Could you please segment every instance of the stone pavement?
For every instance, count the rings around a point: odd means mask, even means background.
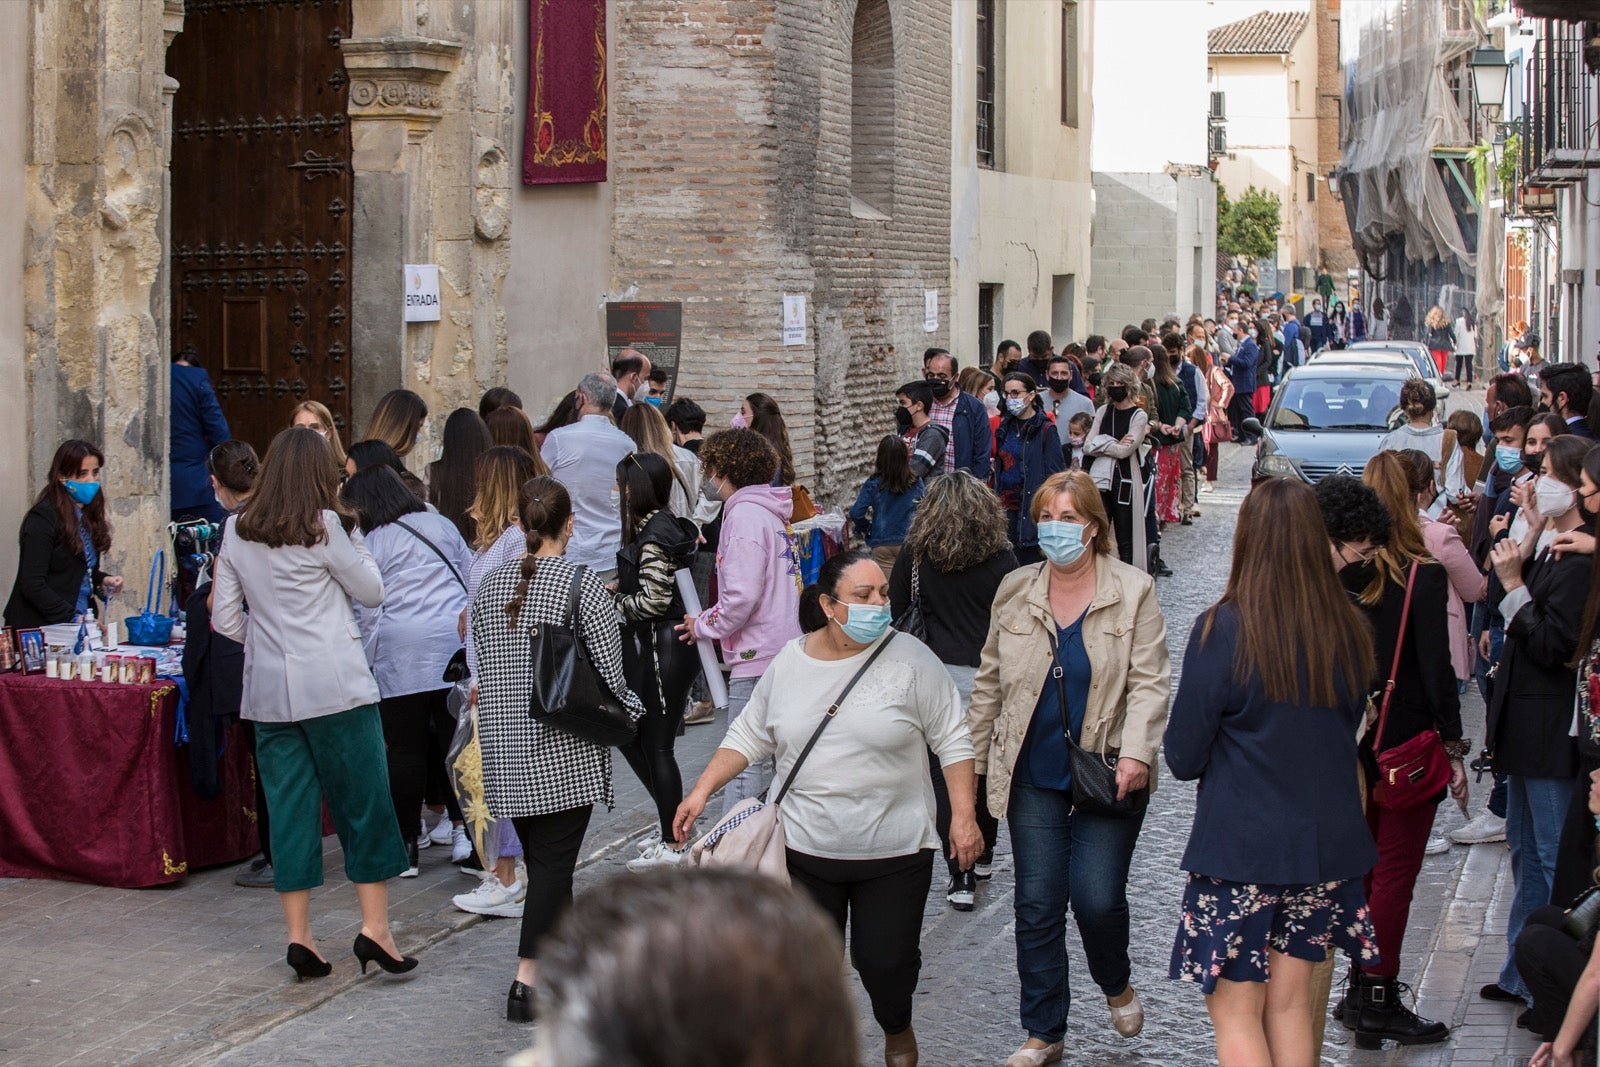
[[[336,849],[330,855],[330,883],[315,900],[316,932],[336,968],[331,980],[295,985],[282,959],[281,920],[271,893],[233,888],[230,871],[201,873],[173,890],[118,891],[46,882],[0,881],[0,1063],[357,1064],[384,1062],[496,1063],[528,1042],[529,1031],[504,1022],[503,1003],[514,965],[517,923],[455,914],[447,896],[471,886],[433,849],[423,854],[423,878],[394,885],[396,935],[407,952],[421,949],[422,966],[408,978],[361,977],[345,948],[358,925],[353,896],[339,877]],[[1329,1027],[1324,1063],[1340,1067],[1459,1064],[1504,1067],[1525,1063],[1536,1043],[1513,1025],[1515,1010],[1476,1000],[1476,988],[1493,979],[1502,958],[1510,882],[1506,848],[1491,844],[1427,858],[1418,887],[1403,976],[1418,987],[1420,1011],[1457,1028],[1449,1044],[1427,1048],[1358,1052],[1337,1022]],[[1146,1003],[1146,1031],[1131,1042],[1116,1036],[1073,934],[1068,938],[1077,1003],[1068,1026],[1068,1064],[1188,1066],[1215,1062],[1210,1027],[1197,989],[1165,980],[1183,878],[1177,866],[1192,818],[1194,787],[1162,776],[1136,852],[1132,876],[1134,982]],[[1000,1064],[1020,1041],[1010,906],[1014,874],[1003,826],[994,879],[980,887],[977,910],[964,916],[947,909],[939,884],[926,912],[916,1026],[926,1065]],[[1219,493],[1201,495],[1202,519],[1168,532],[1164,553],[1180,574],[1159,584],[1176,674],[1193,617],[1216,598],[1225,580],[1234,518],[1249,476],[1246,450],[1230,448]],[[578,886],[581,893],[617,876],[652,822],[641,787],[619,760],[617,810],[594,821]],[[693,779],[722,735],[720,725],[691,728],[679,745],[686,778]],[[853,974],[866,1064],[880,1061],[882,1042]],[[1469,734],[1482,737],[1482,704],[1473,697],[1467,707]],[[1442,828],[1461,821],[1454,807],[1440,811]],[[1475,787],[1474,813],[1485,794]]]

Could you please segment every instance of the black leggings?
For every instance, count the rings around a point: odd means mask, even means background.
[[[659,620],[647,628],[629,627],[623,631],[624,667],[630,686],[639,696],[646,710],[634,739],[619,750],[656,803],[664,840],[673,839],[672,821],[683,798],[682,776],[673,750],[684,716],[689,689],[700,669],[698,652],[677,639],[673,620]]]
[[[942,853],[952,879],[962,872],[959,864],[950,855],[949,829],[952,815],[947,783],[937,755],[929,748],[928,753],[931,779],[936,802],[936,828],[942,843]],[[998,821],[990,814],[987,803],[986,776],[977,776],[976,819],[984,840],[985,849],[977,862],[990,863],[998,832]]]
[[[574,873],[592,811],[592,804],[554,813],[514,818],[512,822],[523,849],[528,879],[527,892],[520,931],[518,955],[523,959],[536,959],[538,946],[572,901]]]
[[[1133,523],[1135,519],[1131,505],[1118,504],[1115,492],[1102,490],[1101,494],[1104,507],[1112,520],[1113,536],[1117,546],[1119,559],[1125,563],[1133,564]],[[1137,520],[1143,522],[1143,515]]]
[[[931,884],[933,854],[931,849],[904,856],[881,859],[847,860],[821,858],[787,850],[787,868],[794,883],[807,892],[844,934],[848,920],[851,959],[870,998],[875,1019],[887,1035],[902,1033],[912,1025],[913,999],[920,972],[922,921]]]
[[[446,701],[450,689],[444,689],[384,698],[379,703],[387,757],[389,785],[402,840],[408,844],[418,835],[421,809],[429,777],[430,761],[442,761],[442,755],[436,746],[435,734],[452,735],[456,724],[449,714]],[[453,790],[446,790],[444,798],[449,817],[456,823],[462,818]]]
[[[1469,382],[1473,380],[1473,355],[1468,353],[1456,353],[1454,359],[1454,372],[1456,380]]]
[[[1518,970],[1532,995],[1532,1031],[1546,1041],[1553,1041],[1558,1034],[1574,991],[1587,962],[1586,946],[1559,929],[1566,914],[1561,906],[1547,905],[1533,911],[1528,917],[1514,949]]]

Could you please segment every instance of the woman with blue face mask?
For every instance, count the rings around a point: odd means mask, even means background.
[[[995,595],[989,631],[972,691],[968,717],[978,768],[986,775],[989,812],[1008,821],[1016,869],[1015,932],[1021,989],[1021,1021],[1028,1039],[1007,1061],[1008,1067],[1038,1067],[1061,1060],[1071,995],[1067,979],[1066,920],[1070,902],[1093,981],[1105,998],[1112,1027],[1124,1037],[1135,1037],[1144,1025],[1143,1007],[1130,982],[1128,872],[1144,809],[1119,815],[1085,810],[1075,802],[1071,755],[1074,746],[1113,767],[1118,800],[1150,789],[1167,716],[1169,672],[1165,625],[1150,575],[1116,558],[1106,509],[1094,480],[1083,471],[1067,471],[1048,478],[1033,497],[1032,514],[1045,562],[1010,572]]]
[[[1042,559],[1037,532],[1031,516],[1031,503],[1037,490],[1049,477],[1065,469],[1065,459],[1058,429],[1039,407],[1037,382],[1027,373],[1016,371],[1004,376],[1002,396],[1003,412],[995,432],[993,484],[1007,518],[1008,536],[1020,563],[1035,563]]]
[[[711,795],[751,764],[776,755],[775,783],[789,782],[780,806],[789,875],[838,925],[842,935],[848,919],[852,958],[885,1036],[885,1060],[889,1067],[914,1067],[918,1052],[912,1029],[912,997],[919,978],[921,929],[939,837],[934,824],[928,749],[942,768],[952,805],[951,854],[966,869],[984,849],[976,819],[973,749],[958,690],[936,655],[915,638],[890,632],[889,583],[880,566],[862,551],[852,551],[831,557],[801,596],[799,615],[804,635],[789,642],[771,663],[673,822],[677,840],[684,844]]]
[[[92,601],[118,594],[124,581],[120,576],[106,574],[100,567],[111,544],[111,528],[100,480],[105,454],[94,444],[80,440],[69,440],[59,446],[52,461],[48,482],[22,523],[18,572],[5,612],[5,625],[26,628],[69,622],[91,609]]]

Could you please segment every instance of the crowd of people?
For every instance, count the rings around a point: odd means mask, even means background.
[[[999,345],[990,367],[966,367],[937,347],[893,394],[894,429],[871,441],[872,470],[849,509],[855,540],[804,583],[795,524],[813,513],[778,402],[753,392],[719,431],[636,352],[582,378],[539,425],[503,386],[445,418],[436,461],[408,461],[431,414],[415,392],[388,393],[347,448],[325,406],[304,402],[262,457],[237,440],[210,444],[188,506],[226,518],[214,577],[188,600],[193,675],[214,715],[244,718],[257,760],[262,854],[237,877],[279,892],[295,976],[314,980],[332,969],[311,933],[311,890],[321,885],[324,800],[363,918],[354,956],[394,974],[416,968],[388,928],[387,879],[418,875],[422,851],[436,845],[480,881],[455,907],[522,921],[505,1017],[519,1023],[583,997],[632,1002],[625,988],[588,989],[571,977],[628,907],[651,907],[648,887],[573,910],[574,873],[595,806],[614,803],[612,746],[529,712],[544,699],[534,652],[564,632],[633,730],[619,751],[654,803],[656,827],[629,870],[687,869],[699,818],[720,791],[723,814],[780,783],[788,878],[848,943],[892,1067],[912,1067],[922,918],[941,856],[950,908],[971,911],[1005,821],[1016,871],[1014,911],[1022,1041],[1007,1067],[1037,1067],[1062,1060],[1072,997],[1066,958],[1069,909],[1112,1029],[1133,1038],[1146,1022],[1130,961],[1129,871],[1162,755],[1175,778],[1203,783],[1181,868],[1188,874],[1168,975],[1201,987],[1223,1065],[1315,1063],[1338,955],[1349,973],[1332,1015],[1364,1044],[1442,1042],[1449,1030],[1408,1008],[1402,961],[1412,896],[1425,853],[1507,839],[1515,883],[1503,970],[1481,996],[1523,1006],[1520,1022],[1546,1040],[1542,1063],[1571,1064],[1595,1012],[1595,921],[1575,931],[1565,908],[1594,888],[1600,793],[1600,459],[1588,417],[1594,391],[1586,368],[1532,361],[1489,382],[1483,411],[1438,420],[1433,389],[1418,378],[1401,390],[1393,429],[1359,477],[1260,481],[1241,505],[1226,587],[1192,625],[1175,698],[1156,579],[1173,573],[1160,549],[1168,527],[1198,520],[1224,444],[1241,443],[1279,375],[1321,347],[1383,334],[1384,310],[1279,304],[1221,304],[1218,317],[1156,320],[1060,347],[1043,330]],[[22,560],[6,615],[11,626],[68,621],[121,583],[100,568],[112,541],[96,446],[67,441],[22,529]],[[1476,682],[1489,708],[1481,759],[1495,774],[1484,811],[1446,838],[1431,833],[1445,797],[1470,810],[1461,693]],[[476,718],[491,836],[474,841],[446,766],[461,689]],[[673,748],[685,725],[713,717],[698,645],[713,641],[727,672],[727,735],[689,788]],[[815,921],[772,924],[798,945],[818,942]],[[824,1000],[837,991],[804,966]],[[818,1030],[806,1048],[844,1039]]]

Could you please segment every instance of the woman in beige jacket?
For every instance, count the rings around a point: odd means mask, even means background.
[[[1143,1009],[1130,981],[1127,875],[1143,815],[1119,818],[1073,811],[1067,734],[1088,753],[1115,754],[1119,795],[1151,786],[1168,709],[1169,667],[1165,625],[1149,575],[1117,559],[1101,495],[1091,477],[1078,470],[1052,475],[1035,495],[1032,509],[1046,563],[1013,571],[999,588],[968,711],[978,770],[987,775],[989,810],[1008,821],[1017,871],[1015,907],[1022,1022],[1029,1039],[1007,1062],[1007,1067],[1036,1067],[1061,1060],[1070,997],[1065,940],[1067,907],[1071,902],[1093,979],[1108,999],[1113,1026],[1127,1038],[1140,1033]]]

